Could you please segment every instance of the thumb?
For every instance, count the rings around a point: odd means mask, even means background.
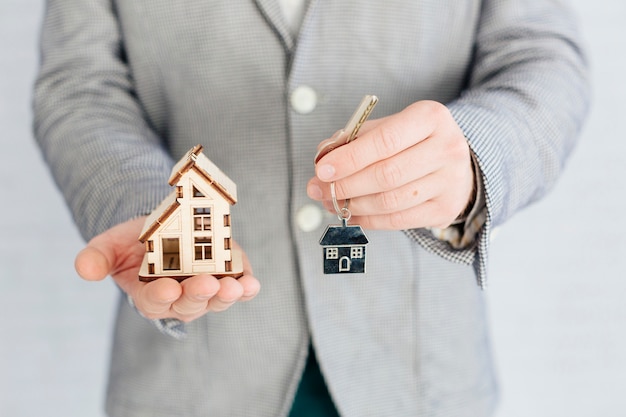
[[[110,273],[112,262],[108,259],[112,259],[112,250],[107,250],[108,248],[101,243],[100,245],[90,242],[85,248],[78,253],[75,259],[75,269],[81,278],[90,281],[98,281],[103,279]]]
[[[116,225],[93,238],[84,249],[77,254],[75,261],[75,269],[82,278],[91,281],[102,280],[110,274],[114,275],[120,272],[122,268],[131,269],[139,266],[145,250],[137,238],[145,221],[145,216]]]

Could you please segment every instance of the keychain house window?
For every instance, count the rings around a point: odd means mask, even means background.
[[[149,281],[162,277],[171,277],[180,281],[188,277],[202,273],[208,273],[218,277],[229,276],[240,277],[243,273],[242,251],[232,243],[230,209],[237,202],[236,185],[203,154],[201,144],[193,148],[173,167],[169,181],[173,188],[172,192],[148,217],[139,238],[147,247],[139,274],[141,281]]]
[[[363,253],[364,249],[363,247],[351,247],[351,250],[350,259],[359,259],[363,257]]]

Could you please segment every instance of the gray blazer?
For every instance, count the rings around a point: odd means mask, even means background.
[[[232,212],[234,236],[247,253],[264,289],[254,301],[237,305],[222,314],[210,314],[186,326],[187,338],[177,339],[161,332],[124,302],[120,304],[113,349],[107,409],[110,416],[278,416],[287,414],[303,369],[308,344],[311,339],[332,396],[342,416],[488,416],[495,405],[495,388],[482,293],[475,281],[484,284],[489,231],[544,194],[555,181],[576,138],[587,107],[586,71],[574,20],[560,0],[443,0],[366,2],[311,0],[298,38],[292,37],[275,1],[49,0],[42,35],[42,64],[35,91],[35,131],[38,142],[83,236],[87,239],[120,222],[150,212],[170,191],[167,180],[172,163],[196,143],[203,143],[206,155],[238,184],[239,201]],[[381,98],[373,117],[389,115],[418,100],[431,99],[446,103],[467,137],[484,176],[488,218],[474,248],[455,251],[425,230],[368,231],[368,270],[366,275],[323,276],[322,253],[318,241],[327,223],[337,223],[331,214],[307,229],[298,222],[303,207],[315,211],[305,193],[305,183],[312,175],[316,145],[343,125],[366,92]],[[316,93],[305,105],[293,99],[303,85]]]

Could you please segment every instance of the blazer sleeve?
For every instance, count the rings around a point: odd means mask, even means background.
[[[173,162],[163,147],[159,138],[148,124],[133,89],[132,75],[125,61],[118,24],[112,4],[107,0],[48,0],[41,35],[41,63],[34,90],[34,131],[36,139],[82,235],[87,240],[114,225],[143,214],[148,214],[169,192],[167,178]]]
[[[504,222],[522,208],[544,196],[553,186],[564,167],[567,158],[575,145],[588,109],[590,92],[587,63],[579,35],[576,18],[563,2],[547,0],[489,0],[484,2],[479,26],[476,35],[474,61],[468,77],[468,87],[460,97],[447,105],[467,138],[482,173],[487,211],[486,221],[478,236],[475,247],[455,251],[445,242],[438,240],[427,230],[409,230],[405,232],[429,249],[450,260],[474,265],[479,285],[486,286],[487,264],[487,252],[491,230]]]

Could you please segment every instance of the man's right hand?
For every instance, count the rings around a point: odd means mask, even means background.
[[[77,256],[75,262],[76,271],[84,280],[95,281],[101,280],[110,275],[121,289],[132,298],[136,307],[141,314],[150,319],[176,318],[187,323],[209,312],[224,311],[237,302],[252,300],[260,291],[260,282],[254,277],[247,256],[243,253],[244,275],[238,279],[227,277],[218,279],[208,274],[195,275],[180,282],[170,278],[160,278],[147,283],[139,281],[138,274],[145,251],[144,245],[139,242],[138,238],[145,221],[145,216],[118,225],[93,238]]]

